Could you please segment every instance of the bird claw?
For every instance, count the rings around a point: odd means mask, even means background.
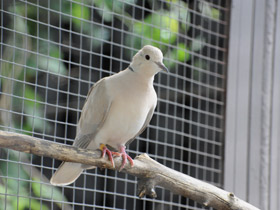
[[[107,145],[102,144],[100,145],[100,149],[102,152],[102,156],[100,157],[104,158],[107,153],[109,159],[111,163],[113,168],[115,168],[115,166],[113,158],[113,152],[110,151],[106,146]]]
[[[119,170],[120,171],[122,170],[127,162],[127,160],[129,161],[131,166],[135,165],[134,164],[133,159],[126,153],[125,148],[127,147],[123,146],[120,146],[120,151],[119,156],[122,156],[123,162],[122,160],[122,164]]]
[[[120,152],[113,152],[109,150],[106,146],[107,145],[102,144],[100,145],[100,149],[102,152],[102,158],[104,158],[106,154],[107,154],[110,161],[113,167],[114,168],[115,168],[114,159],[113,161],[113,156],[117,156],[119,157],[121,156],[123,160],[122,159],[122,164],[119,170],[120,171],[124,168],[126,163],[127,163],[127,159],[129,161],[131,166],[135,165],[134,164],[133,159],[126,153],[125,148],[127,147],[123,146],[120,146]]]

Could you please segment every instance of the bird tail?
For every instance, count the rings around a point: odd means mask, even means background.
[[[61,186],[68,185],[72,183],[78,178],[85,168],[81,166],[83,165],[79,163],[65,162],[63,162],[59,167],[55,173],[52,177],[50,181],[50,182],[52,185]]]

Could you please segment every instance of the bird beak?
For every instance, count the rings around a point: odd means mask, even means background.
[[[169,71],[167,67],[161,62],[155,62],[155,65],[156,63],[158,67],[162,70],[168,73]]]

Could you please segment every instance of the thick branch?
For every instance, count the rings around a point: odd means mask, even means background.
[[[156,194],[154,188],[156,186],[161,186],[175,193],[189,198],[207,206],[213,207],[217,209],[230,210],[234,209],[254,210],[259,209],[238,198],[232,193],[227,192],[214,186],[181,173],[166,167],[153,160],[148,155],[144,154],[135,158],[133,168],[128,163],[122,171],[140,178],[139,185],[139,196],[142,197],[146,194],[155,198]],[[0,147],[7,148],[36,155],[54,158],[63,161],[75,162],[116,170],[106,158],[100,158],[101,152],[77,148],[40,139],[24,135],[0,131]],[[116,168],[121,167],[121,158],[117,157],[116,156],[115,161]]]

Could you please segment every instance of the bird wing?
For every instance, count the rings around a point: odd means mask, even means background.
[[[89,92],[83,108],[79,123],[78,122],[77,133],[76,138],[73,145],[74,146],[82,148],[87,148],[89,144],[94,138],[97,133],[103,125],[108,115],[110,108],[112,104],[112,101],[108,94],[106,90],[106,77],[98,82],[91,88]]]
[[[155,106],[151,107],[151,108],[148,113],[145,121],[142,127],[137,134],[126,143],[126,145],[130,144],[133,140],[145,130],[152,118],[155,108]]]

